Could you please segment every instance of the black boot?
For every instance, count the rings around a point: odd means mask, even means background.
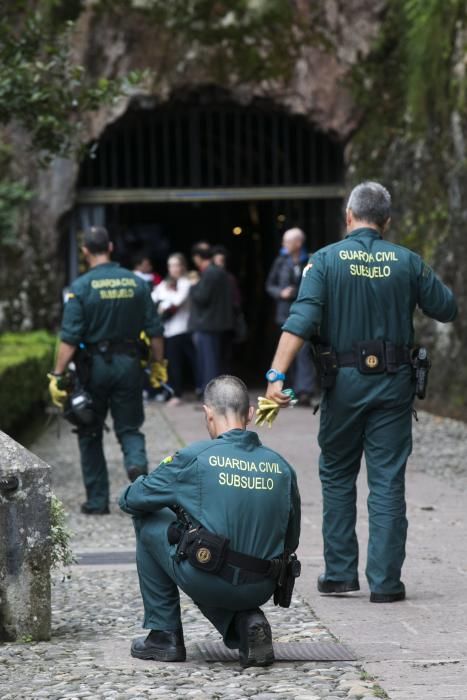
[[[140,637],[134,640],[131,645],[131,656],[140,659],[173,662],[186,661],[186,650],[184,645],[183,630],[181,629],[177,631],[162,631],[152,630],[146,638]]]
[[[128,472],[127,472],[130,482],[134,482],[139,476],[145,476],[147,475],[147,471],[140,467],[132,466],[128,468]]]
[[[252,610],[237,612],[235,619],[235,629],[240,639],[239,646],[239,651],[240,663],[243,668],[250,666],[267,666],[272,664],[275,660],[272,642],[271,628],[263,612],[259,608]]]
[[[323,574],[318,577],[317,585],[319,593],[328,594],[341,594],[360,590],[359,581],[355,579],[347,581],[340,581],[326,580],[325,575]]]
[[[81,506],[81,511],[83,514],[90,515],[102,515],[109,514],[109,507],[107,506],[100,508],[94,508],[90,507],[87,503],[83,503]]]
[[[402,589],[396,593],[381,593],[371,592],[370,597],[370,602],[377,603],[389,603],[401,601],[405,600],[406,595],[405,588],[404,584],[401,582]]]

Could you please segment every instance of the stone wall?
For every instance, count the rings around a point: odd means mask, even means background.
[[[50,556],[51,552],[50,511],[50,467],[5,434],[0,431],[0,641],[30,641],[47,640],[50,636],[51,617],[50,594]]]

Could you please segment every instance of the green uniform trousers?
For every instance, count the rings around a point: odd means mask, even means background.
[[[320,470],[323,498],[323,533],[326,580],[349,581],[358,576],[358,544],[355,531],[356,519],[356,482],[363,453],[366,461],[369,492],[368,500],[369,538],[366,573],[371,591],[381,593],[395,593],[401,590],[400,576],[404,559],[407,528],[405,496],[405,475],[406,463],[412,449],[412,409],[414,388],[409,367],[402,366],[396,374],[362,375],[354,368],[340,368],[335,387],[325,393],[321,406],[319,441],[321,449]]]
[[[78,436],[83,477],[89,507],[99,509],[108,505],[109,497],[109,486],[107,466],[103,448],[103,434],[105,418],[110,408],[115,431],[123,452],[125,469],[135,466],[143,472],[147,471],[147,459],[144,434],[139,430],[144,421],[144,414],[142,398],[142,371],[139,359],[122,354],[113,354],[108,363],[101,355],[94,355],[92,365],[90,381],[87,388],[92,397],[94,410],[97,415],[96,424],[78,430]]]
[[[176,516],[168,509],[163,509],[152,515],[141,518],[134,518],[137,544],[136,555],[140,587],[144,608],[143,628],[158,630],[176,630],[182,627],[180,608],[179,588],[183,590],[195,603],[202,613],[213,624],[223,637],[225,644],[231,648],[238,648],[238,639],[233,622],[236,611],[252,609],[263,605],[273,594],[276,582],[271,579],[266,579],[253,583],[234,585],[215,575],[197,570],[186,561],[176,562],[173,558],[177,545],[170,545],[167,536],[167,529]]]

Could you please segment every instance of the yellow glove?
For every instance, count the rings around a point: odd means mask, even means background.
[[[149,380],[152,387],[156,389],[160,387],[161,383],[167,383],[168,379],[168,371],[167,373],[168,361],[166,360],[159,361],[161,362],[156,361],[151,364],[151,369],[150,376]]]
[[[49,393],[53,404],[59,408],[63,410],[65,402],[68,396],[68,392],[66,390],[59,388],[59,382],[62,377],[51,374],[48,374],[47,376],[49,380]]]
[[[277,415],[279,411],[280,407],[276,402],[270,399],[263,397],[258,397],[258,407],[256,411],[256,415],[255,424],[259,426],[263,426],[266,422],[268,425],[270,429]]]
[[[151,345],[150,340],[146,333],[142,331],[139,337],[139,343],[140,343],[139,347],[141,354],[141,365],[144,369],[148,366],[150,357],[150,351]]]

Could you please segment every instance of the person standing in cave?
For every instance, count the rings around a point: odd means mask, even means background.
[[[305,248],[306,236],[300,228],[290,228],[284,234],[282,240],[282,247],[279,255],[275,260],[268,275],[266,283],[266,291],[276,302],[275,320],[277,325],[280,329],[288,316],[292,303],[296,299],[302,276],[303,271],[310,257]],[[310,344],[306,342],[294,360],[289,372],[290,382],[298,398],[299,405],[309,406],[316,389],[316,374],[312,358]]]
[[[200,280],[190,289],[190,308],[189,330],[193,333],[193,338],[196,350],[197,366],[197,390],[203,392],[210,380],[224,373],[224,356],[223,352],[226,334],[231,333],[234,327],[234,305],[232,285],[225,269],[214,264],[212,250],[202,245],[195,245],[192,250],[192,259],[200,274]]]
[[[168,400],[167,405],[172,406],[180,406],[184,385],[184,380],[186,375],[194,376],[195,351],[191,335],[188,329],[188,325],[190,313],[190,295],[191,283],[187,276],[187,262],[185,256],[180,253],[172,253],[167,260],[168,276],[152,291],[152,298],[157,308],[164,325],[164,333],[168,370],[169,383],[174,392],[174,396]]]

